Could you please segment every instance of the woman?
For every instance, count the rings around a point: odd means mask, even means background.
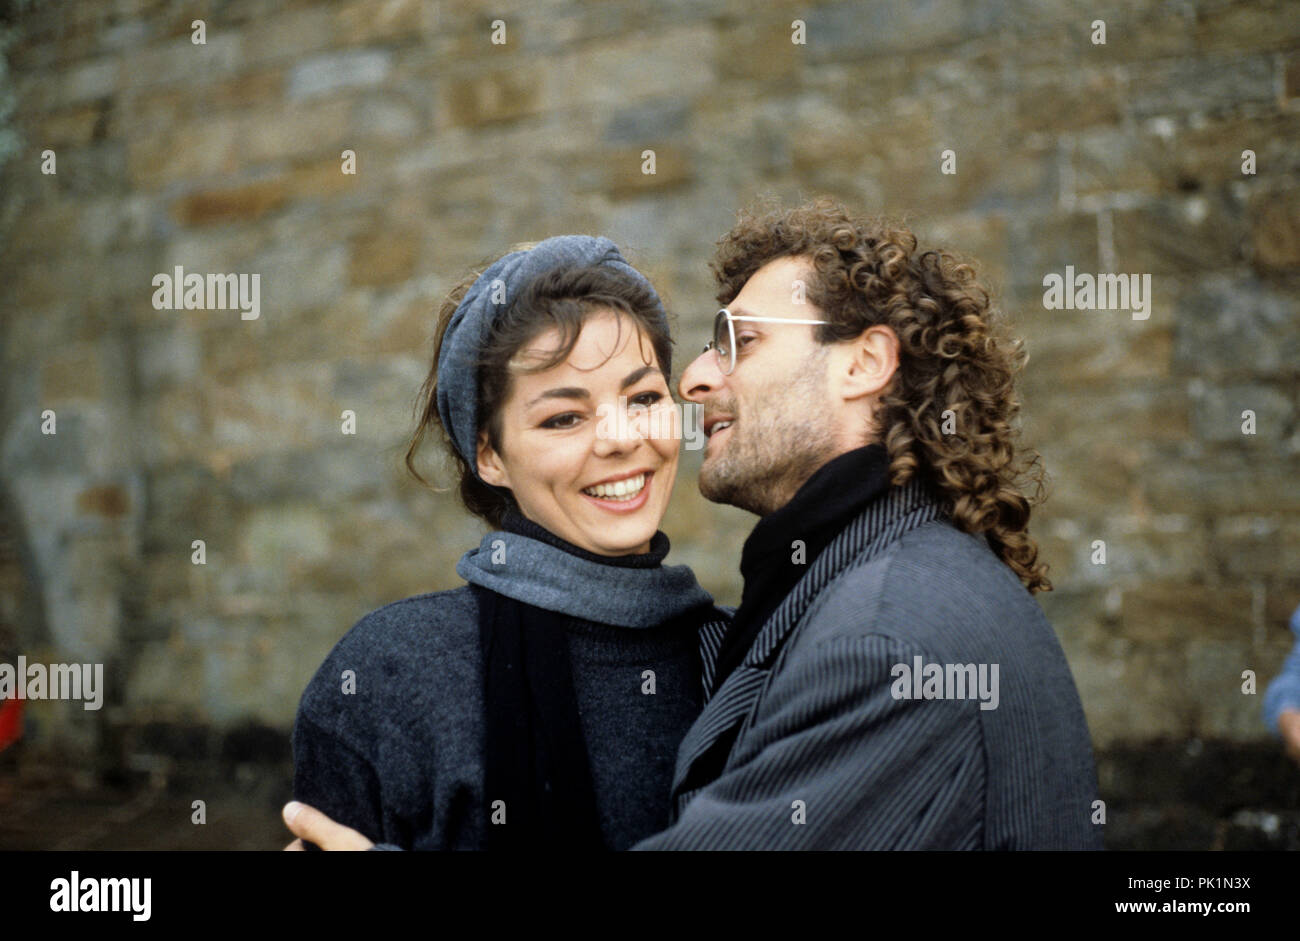
[[[409,469],[426,427],[437,424],[459,473],[461,501],[494,529],[456,565],[467,586],[390,603],[362,618],[331,652],[303,694],[294,731],[294,797],[384,847],[412,849],[529,848],[623,849],[666,826],[676,747],[701,707],[698,632],[718,629],[723,616],[685,566],[664,567],[669,541],[658,529],[674,484],[679,449],[669,386],[671,343],[664,309],[652,288],[607,239],[565,235],[507,255],[451,293],[440,312],[434,365],[424,387],[425,409],[406,457]]]

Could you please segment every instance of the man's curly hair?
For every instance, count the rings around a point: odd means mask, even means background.
[[[1017,446],[1015,378],[1026,359],[1021,342],[1009,336],[1001,316],[970,266],[948,251],[917,251],[917,239],[905,228],[854,218],[843,206],[825,197],[788,210],[758,204],[742,211],[735,227],[719,241],[711,266],[719,284],[718,299],[725,307],[757,270],[777,257],[800,256],[812,262],[805,295],[830,323],[816,329],[821,343],[855,338],[872,325],[888,325],[899,339],[899,368],[889,388],[882,395],[872,439],[882,441],[889,452],[891,484],[900,485],[918,473],[936,489],[954,523],[964,531],[984,535],[993,551],[1015,572],[1031,593],[1052,588],[1027,527],[1032,503],[1024,488],[1033,484],[1035,504],[1043,493],[1043,467],[1038,453]],[[951,420],[952,433],[944,434],[945,411]]]

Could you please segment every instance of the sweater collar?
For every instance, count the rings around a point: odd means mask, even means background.
[[[603,556],[578,547],[511,508],[504,516],[501,528],[508,532],[528,537],[555,547],[583,559],[600,564],[629,568],[653,568],[660,565],[670,549],[668,537],[661,531],[656,531],[650,542],[650,548],[647,553],[619,556]]]
[[[766,581],[773,569],[780,569],[797,580],[812,560],[865,506],[888,488],[889,454],[882,444],[870,444],[836,456],[813,473],[788,503],[759,521],[744,544],[740,566],[748,596]],[[800,539],[804,544],[806,558],[802,565],[792,565],[792,543]],[[777,578],[783,582],[790,578]]]
[[[536,607],[603,624],[635,628],[653,627],[692,609],[712,605],[712,597],[700,587],[689,567],[660,565],[668,549],[667,537],[658,532],[648,554],[617,559],[589,554],[529,521],[510,520],[506,528],[487,533],[478,548],[463,554],[455,571],[468,582]]]
[[[828,461],[808,478],[788,503],[758,522],[743,546],[740,568],[743,579],[742,599],[730,627],[717,649],[712,683],[716,689],[736,667],[740,665],[766,623],[806,575],[829,544],[867,506],[887,490],[889,483],[889,455],[882,445],[874,444],[851,450]]]

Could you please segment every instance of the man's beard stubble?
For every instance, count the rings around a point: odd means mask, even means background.
[[[737,419],[722,455],[703,464],[699,478],[700,493],[709,501],[733,505],[764,517],[785,505],[809,477],[836,454],[835,438],[829,423],[830,405],[825,392],[825,374],[829,348],[819,346],[796,371],[796,378],[788,387],[774,387],[764,400],[751,404],[744,415],[736,413],[734,398],[718,399],[708,404],[707,411],[731,414]]]

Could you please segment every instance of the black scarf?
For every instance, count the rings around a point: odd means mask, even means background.
[[[484,666],[485,740],[485,790],[488,850],[553,850],[557,847],[580,852],[605,850],[572,676],[566,627],[573,619],[475,585],[479,606],[479,627]],[[659,566],[670,548],[666,535],[657,531],[646,554],[617,557],[601,556],[578,548],[515,512],[504,519],[502,529],[541,541],[583,558],[617,567],[648,568]],[[504,801],[505,825],[493,824],[494,802]]]
[[[715,693],[748,653],[763,626],[830,542],[872,501],[888,490],[888,453],[882,444],[871,444],[837,456],[815,471],[787,504],[759,521],[743,546],[740,569],[744,581],[742,599],[719,650],[713,688]],[[796,562],[795,539],[804,541],[803,562]]]

